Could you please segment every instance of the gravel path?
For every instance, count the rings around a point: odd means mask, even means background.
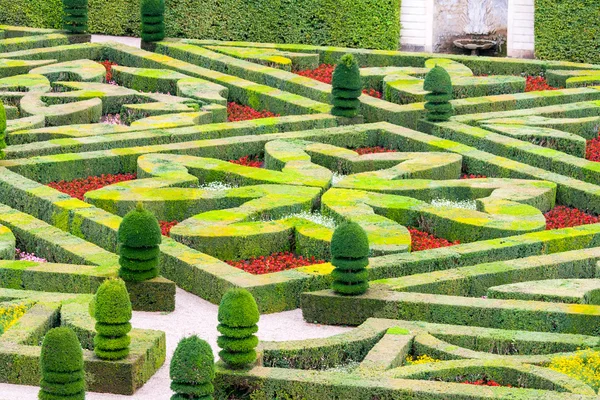
[[[128,396],[92,393],[87,393],[86,400],[93,400],[109,399],[114,400],[168,400],[172,394],[169,388],[170,383],[168,367],[172,355],[178,342],[181,338],[195,334],[210,343],[216,356],[217,352],[216,339],[219,333],[216,329],[218,307],[214,305],[180,289],[177,289],[176,310],[170,314],[141,312],[134,312],[132,323],[135,328],[152,329],[165,331],[167,335],[167,360],[161,369],[153,376],[149,382],[140,389],[132,396]],[[266,341],[279,341],[326,337],[345,332],[351,328],[318,325],[306,323],[302,318],[301,310],[296,310],[262,316],[259,323],[259,339]],[[18,385],[0,384],[0,399],[7,400],[32,400],[37,399],[38,387]]]

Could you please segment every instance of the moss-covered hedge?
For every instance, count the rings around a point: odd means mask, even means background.
[[[224,40],[252,40],[260,42],[296,43],[387,49],[396,49],[399,43],[400,31],[400,0],[305,0],[291,1],[255,0],[251,2],[240,0],[209,0],[199,5],[198,0],[166,0],[166,35],[172,37],[204,38]],[[89,32],[116,35],[140,35],[139,0],[89,0]],[[59,29],[62,25],[62,0],[0,0],[0,23]]]
[[[553,59],[595,63],[600,62],[600,26],[597,22],[600,18],[600,0],[535,0],[535,52],[537,57],[544,59]]]

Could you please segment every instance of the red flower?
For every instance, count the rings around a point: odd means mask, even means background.
[[[600,138],[593,138],[595,139],[588,140],[586,146],[586,159],[591,161],[600,162]]]
[[[373,147],[365,147],[354,149],[354,151],[358,153],[360,155],[371,154],[382,153],[397,152],[397,150],[395,150],[380,146],[377,146]]]
[[[310,257],[296,256],[295,254],[288,252],[281,252],[266,256],[254,257],[247,260],[233,261],[225,261],[230,265],[234,267],[256,275],[264,274],[298,268],[300,267],[324,263],[325,261],[321,260],[317,260],[314,256]]]
[[[489,380],[486,378],[487,379],[482,379],[470,382],[471,381],[464,381],[460,383],[462,383],[472,385],[485,386],[500,387],[502,386],[511,388],[513,386],[509,385],[502,385],[497,382],[493,380]]]
[[[170,235],[170,231],[173,227],[179,223],[178,221],[159,221],[159,224],[161,228],[161,232],[163,236],[165,236],[169,237]]]
[[[246,106],[233,102],[229,102],[227,107],[228,109],[228,121],[230,122],[250,120],[272,117],[278,117],[281,115],[272,113],[266,110],[258,111],[248,106]]]
[[[586,213],[580,210],[563,206],[556,206],[555,208],[543,215],[546,217],[546,229],[550,230],[553,229],[558,229],[596,223],[600,222],[600,218]]]
[[[296,73],[302,76],[317,80],[323,83],[330,84],[332,83],[332,78],[335,65],[327,64],[321,64],[318,68],[311,70],[307,70],[297,71]],[[382,93],[374,89],[364,89],[363,92],[364,94],[381,99],[382,97]]]
[[[264,162],[262,158],[258,155],[249,155],[240,158],[236,160],[229,160],[229,162],[240,165],[257,168],[261,168],[264,166]]]
[[[487,178],[487,176],[482,175],[466,174],[462,174],[460,178],[461,179],[472,179]]]
[[[107,83],[112,81],[112,66],[115,66],[119,64],[113,62],[109,60],[105,60],[105,61],[99,63],[101,64],[105,67],[106,71],[105,83],[106,82]]]
[[[117,183],[136,179],[136,174],[120,174],[112,175],[108,174],[99,176],[90,176],[84,179],[76,179],[72,181],[62,181],[49,183],[48,186],[67,194],[75,198],[82,200],[84,199],[84,195],[89,191],[97,190],[97,189]]]
[[[408,229],[410,233],[411,237],[412,249],[413,252],[426,250],[443,247],[447,247],[456,245],[460,244],[460,241],[451,242],[445,239],[438,238],[426,232],[421,231],[415,228],[409,227]]]
[[[525,92],[537,91],[552,90],[557,90],[558,88],[553,87],[549,85],[544,77],[540,76],[527,76],[526,81],[526,85]]]

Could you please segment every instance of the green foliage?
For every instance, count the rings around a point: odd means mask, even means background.
[[[4,154],[3,149],[7,147],[5,140],[6,130],[7,125],[6,122],[7,121],[6,116],[6,112],[3,104],[1,100],[0,103],[0,160],[4,158]]]
[[[369,275],[366,269],[368,265],[369,245],[367,234],[358,224],[351,222],[347,222],[336,228],[332,237],[331,246],[332,264],[335,268],[332,272],[332,276],[333,280],[332,287],[336,293],[344,295],[359,295],[365,293],[368,288],[368,279]]]
[[[425,95],[426,102],[425,107],[427,111],[426,118],[428,121],[437,122],[447,121],[455,113],[452,105],[449,101],[451,100],[453,91],[451,77],[445,69],[437,65],[427,73],[424,82],[424,90],[431,92]]]
[[[63,28],[70,33],[83,33],[87,30],[88,18],[88,0],[63,0]]]
[[[600,26],[597,22],[600,18],[600,0],[535,0],[535,56],[542,59],[563,60],[577,62],[600,63],[600,54],[598,50],[598,44],[600,40]]]
[[[258,339],[254,334],[258,329],[257,323],[258,323],[260,316],[256,302],[252,295],[246,289],[236,288],[226,292],[221,301],[218,313],[218,329],[221,334],[217,342],[222,351],[219,352],[221,359],[229,366],[233,368],[241,368],[253,363],[256,359],[256,353],[255,349],[258,344]]]
[[[39,400],[53,400],[62,399],[77,400],[85,398],[85,386],[83,366],[83,352],[79,340],[75,334],[70,328],[64,327],[60,327],[49,330],[42,343],[40,362],[42,377],[40,384]]]
[[[398,49],[400,34],[400,0],[311,0],[278,2],[274,4],[271,0],[256,0],[249,2],[242,0],[208,0],[200,3],[196,0],[168,0],[165,15],[166,34],[171,37],[180,37],[222,40],[251,40],[259,42],[294,43],[394,50]],[[102,34],[139,36],[141,32],[140,15],[140,0],[89,0],[89,32]],[[59,28],[62,24],[62,8],[60,0],[0,0],[0,23],[38,27]]]
[[[145,210],[140,203],[135,210],[128,213],[123,219],[119,228],[118,235],[118,239],[120,246],[120,257],[119,261],[120,265],[119,276],[126,281],[139,282],[157,277],[159,273],[159,251],[158,247],[162,240],[160,226],[155,216],[149,211]]]
[[[150,42],[159,41],[165,38],[165,26],[164,22],[165,4],[164,0],[142,0],[140,5],[141,15],[141,36],[143,41]]]
[[[332,101],[333,107],[331,113],[336,116],[353,118],[359,113],[360,103],[358,99],[362,91],[362,84],[358,64],[351,54],[345,54],[340,60],[333,73],[332,82],[332,93],[333,97]]]
[[[96,320],[96,329],[97,333],[94,338],[94,352],[100,359],[115,360],[125,358],[129,353],[129,349],[130,339],[128,334],[131,329],[131,325],[129,322],[132,316],[132,306],[126,286],[123,280],[119,279],[111,279],[104,282],[98,289],[95,296],[90,305],[90,313]]]
[[[176,349],[170,364],[170,376],[172,380],[171,388],[176,394],[171,398],[172,400],[183,399],[193,399],[212,400],[214,391],[213,382],[215,375],[213,352],[209,344],[196,336],[191,336],[180,341]]]

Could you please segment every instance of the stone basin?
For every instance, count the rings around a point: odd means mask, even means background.
[[[480,51],[489,49],[495,47],[498,43],[497,41],[486,39],[472,39],[466,38],[468,39],[458,39],[453,42],[456,47],[463,49],[471,50],[471,55],[478,55]]]

